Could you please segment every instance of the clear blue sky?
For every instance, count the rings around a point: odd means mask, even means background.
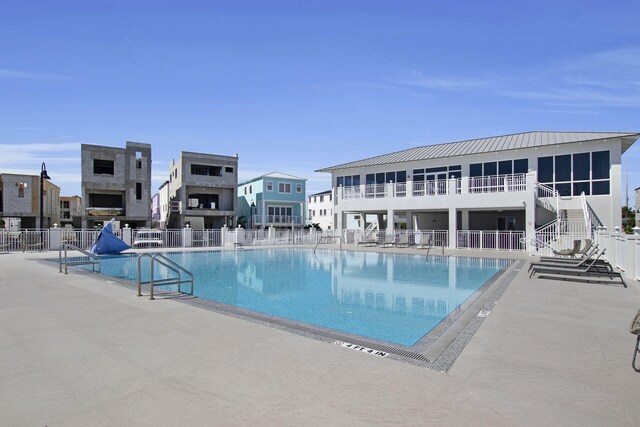
[[[384,1],[187,1],[8,1],[0,4],[0,171],[38,173],[43,160],[64,195],[80,194],[80,143],[121,146],[128,140],[152,143],[154,188],[168,175],[168,162],[183,150],[240,156],[240,180],[276,170],[308,178],[309,193],[329,188],[329,174],[315,174],[314,169],[415,146],[534,130],[595,131],[640,131],[640,1]],[[626,154],[630,167],[630,188],[640,187],[640,143]]]

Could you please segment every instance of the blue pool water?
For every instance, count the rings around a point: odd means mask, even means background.
[[[166,255],[193,273],[195,278],[194,293],[198,297],[271,315],[358,335],[408,346],[413,345],[470,296],[497,272],[508,265],[510,261],[493,259],[429,257],[419,255],[319,250],[315,254],[309,249],[283,248],[279,249],[172,253]],[[102,274],[137,282],[137,256],[115,256],[102,259]],[[149,280],[149,258],[143,261],[143,280]],[[168,273],[158,266],[154,277],[165,277]]]

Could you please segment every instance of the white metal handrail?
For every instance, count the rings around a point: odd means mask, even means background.
[[[318,240],[314,248],[313,253],[315,254],[317,248],[320,243],[324,240],[339,239],[340,244],[339,249],[341,252],[342,250],[342,236],[337,235],[334,235],[330,236],[321,236]]]
[[[138,271],[138,292],[137,296],[142,296],[141,288],[143,284],[150,286],[150,300],[154,300],[154,286],[165,286],[178,285],[178,292],[193,295],[194,281],[194,277],[191,272],[165,256],[158,253],[152,254],[148,253],[139,254],[137,261]],[[177,274],[177,277],[172,277],[161,279],[154,279],[155,263],[157,263],[173,272]],[[150,280],[145,282],[141,281],[141,259],[145,257],[150,257]],[[190,283],[190,292],[182,292],[181,287],[182,283]],[[185,273],[190,277],[186,280],[182,280],[181,273]]]
[[[585,222],[585,226],[587,233],[590,239],[592,236],[592,225],[591,218],[584,190],[581,194],[581,203]]]
[[[96,273],[96,263],[98,267],[97,272],[99,273],[101,270],[101,261],[99,256],[97,255],[68,243],[62,243],[59,248],[59,273],[62,273],[62,267],[64,264],[64,273],[68,275],[68,266],[79,265],[85,265],[92,264],[92,271]],[[69,261],[67,252],[69,249],[77,251],[81,253],[85,256],[89,258],[88,260],[85,259],[81,260]],[[62,254],[64,250],[64,263]]]

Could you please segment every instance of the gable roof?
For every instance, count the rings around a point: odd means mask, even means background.
[[[307,181],[307,179],[279,172],[271,172],[245,181],[238,184],[238,185],[242,185],[259,180],[266,177],[283,179],[287,179]]]
[[[640,133],[610,132],[564,132],[535,131],[523,133],[468,140],[423,146],[399,151],[320,169],[315,172],[330,172],[334,170],[396,163],[458,156],[537,147],[561,144],[592,141],[612,138],[627,137],[632,139],[628,146],[623,148],[623,152],[639,137]]]
[[[312,197],[322,195],[331,194],[332,192],[332,190],[327,190],[325,191],[324,191],[308,195],[307,197]]]

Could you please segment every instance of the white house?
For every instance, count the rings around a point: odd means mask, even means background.
[[[358,215],[366,220],[360,222],[361,231],[376,218],[379,224],[388,231],[399,228],[395,218],[404,218],[408,230],[444,230],[449,247],[465,247],[471,231],[500,231],[517,233],[529,239],[544,227],[558,227],[561,221],[581,221],[588,233],[599,224],[610,228],[621,225],[621,155],[640,137],[640,133],[606,132],[547,132],[538,131],[417,147],[324,168],[317,171],[332,173],[334,225],[336,229],[344,230],[351,217]]]
[[[307,196],[308,202],[308,224],[317,224],[323,230],[333,230],[333,192],[330,190],[318,193]]]

